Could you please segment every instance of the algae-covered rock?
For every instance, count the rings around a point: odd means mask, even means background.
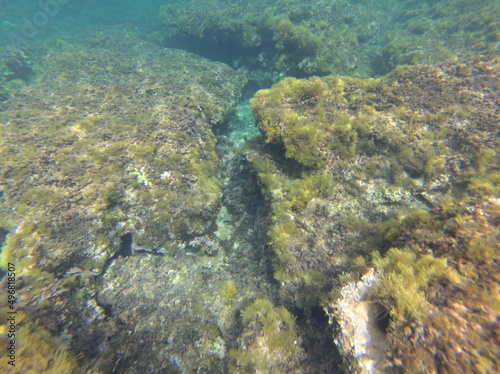
[[[215,149],[214,127],[224,122],[236,105],[246,81],[245,77],[223,64],[212,62],[182,51],[160,48],[130,33],[99,33],[82,44],[49,43],[44,57],[34,61],[37,77],[30,85],[22,88],[1,104],[2,136],[0,142],[1,198],[2,268],[15,267],[16,285],[16,311],[36,323],[30,329],[42,338],[32,337],[36,345],[19,351],[19,358],[27,368],[41,355],[47,358],[33,372],[55,371],[55,366],[67,372],[83,367],[97,373],[114,371],[127,355],[130,366],[143,368],[144,360],[136,363],[134,353],[166,343],[168,336],[159,336],[170,331],[147,312],[162,307],[146,292],[132,300],[127,294],[113,295],[112,291],[132,280],[141,289],[149,282],[156,284],[157,288],[146,286],[156,295],[187,297],[186,283],[198,290],[206,279],[210,261],[222,262],[221,247],[213,234],[221,200],[221,188],[218,175],[219,161]],[[240,301],[253,293],[236,284],[236,290],[211,301],[224,306],[216,310],[218,316],[199,319],[199,313],[213,313],[202,306],[185,313],[185,299],[170,311],[176,323],[193,322],[178,327],[184,335],[165,352],[149,351],[147,371],[161,370],[164,364],[174,372],[206,362],[213,368],[220,367],[226,347],[219,333],[241,306]],[[183,264],[184,278],[200,271],[176,288],[170,276],[177,269],[167,258],[178,253],[209,259],[200,266]],[[200,333],[187,357],[177,350],[189,340],[197,325]],[[232,281],[227,272],[208,284],[217,291],[222,283]],[[139,291],[127,283],[127,290]],[[95,297],[99,291],[103,304]],[[146,346],[140,339],[150,338]]]
[[[423,2],[410,0],[403,2],[403,6],[393,13],[394,19],[401,22],[400,26],[386,32],[384,45],[382,49],[382,57],[379,62],[384,69],[391,69],[400,64],[406,64],[427,63],[446,59],[458,53],[472,52],[495,55],[500,34],[496,23],[500,14],[500,7],[496,1],[492,0],[470,1],[462,0]]]
[[[8,294],[4,292],[0,295],[3,307],[0,310],[0,315],[3,321],[0,325],[0,331],[4,337],[6,354],[0,367],[2,371],[15,374],[30,373],[67,373],[82,374],[86,372],[83,367],[79,366],[77,359],[62,343],[62,340],[51,335],[44,327],[37,324],[32,320],[28,316],[25,312],[21,311],[14,312],[8,308],[9,303],[7,298]],[[2,288],[7,286],[7,282],[3,281]]]
[[[29,57],[22,50],[12,50],[0,47],[0,102],[6,100],[11,97],[14,92],[16,92],[25,86],[34,76],[34,67]]]
[[[361,29],[363,24],[377,23],[376,17],[368,12],[363,12],[359,5],[352,5],[345,1],[328,2],[270,1],[259,0],[252,2],[243,1],[208,0],[204,1],[186,1],[167,5],[161,8],[160,20],[166,27],[166,39],[167,45],[186,47],[202,55],[228,62],[248,72],[249,76],[263,84],[277,81],[284,73],[299,76],[308,76],[312,74],[326,74],[334,71],[346,73],[355,71],[358,65],[355,51],[359,43],[358,34],[367,32]],[[368,68],[366,64],[359,69],[366,73]]]
[[[348,323],[363,323],[357,318],[345,318],[350,315],[367,316],[366,326],[374,326],[378,317],[387,341],[387,355],[382,358],[350,335],[338,340],[351,369],[366,373],[397,366],[407,372],[439,371],[441,365],[455,365],[472,370],[498,369],[497,318],[499,304],[496,275],[499,267],[498,224],[499,179],[498,174],[498,61],[464,57],[439,64],[399,68],[381,79],[360,80],[336,76],[303,80],[287,78],[269,89],[258,91],[250,103],[266,144],[255,143],[248,152],[258,176],[262,191],[271,206],[268,236],[275,256],[274,273],[285,302],[305,309],[321,304],[330,315],[342,320],[340,335],[356,331]],[[376,270],[375,282],[352,302],[344,287],[351,286],[370,268]],[[461,353],[448,348],[437,336],[445,336],[451,342],[461,342]],[[369,316],[374,305],[380,317]],[[464,322],[474,314],[474,325]]]
[[[97,299],[121,325],[111,345],[112,350],[123,357],[118,366],[119,371],[124,373],[147,372],[169,367],[174,372],[190,373],[199,370],[206,370],[214,372],[223,372],[227,353],[229,349],[226,340],[230,341],[238,321],[235,317],[241,304],[242,298],[250,296],[252,292],[241,283],[236,284],[224,270],[221,258],[199,261],[192,257],[182,257],[175,259],[168,256],[142,255],[115,260],[107,270],[102,280]]]
[[[255,291],[249,282],[244,281],[242,274],[233,279],[225,267],[221,257],[204,261],[193,257],[174,258],[161,256],[144,255],[115,260],[102,278],[102,284],[97,299],[121,325],[109,346],[122,358],[117,367],[122,373],[150,372],[160,368],[168,368],[174,372],[190,373],[204,371],[218,373],[226,373],[229,362],[230,372],[243,373],[250,372],[254,369],[264,373],[272,373],[279,369],[285,373],[301,367],[299,358],[304,355],[295,327],[293,316],[283,307],[276,307],[270,300],[256,296]]]
[[[464,0],[449,1],[443,0],[430,2],[390,0],[381,2],[368,0],[355,1],[339,0],[330,1],[260,0],[250,2],[242,0],[186,0],[166,5],[160,10],[160,20],[166,28],[165,38],[167,45],[185,48],[205,56],[230,63],[233,67],[244,69],[249,77],[264,86],[286,76],[305,77],[313,75],[340,74],[363,77],[385,74],[400,64],[426,63],[443,60],[459,53],[495,53],[499,36],[495,21],[500,17],[500,8],[495,0],[468,1]]]
[[[304,359],[305,353],[300,345],[300,340],[295,329],[295,321],[290,312],[284,307],[276,307],[270,300],[259,298],[245,308],[241,313],[244,328],[238,339],[239,347],[230,352],[233,361],[229,367],[231,372],[238,373],[254,372],[271,374],[276,372],[291,373],[301,370],[301,363]]]
[[[141,249],[164,252],[174,250],[178,243],[212,231],[221,197],[217,173],[218,164],[212,127],[223,122],[238,100],[246,79],[223,64],[210,62],[185,52],[162,49],[130,35],[111,35],[99,34],[86,45],[56,45],[38,64],[43,67],[36,82],[2,104],[1,120],[3,124],[0,159],[2,174],[2,226],[10,231],[3,253],[3,261],[16,261],[22,269],[32,264],[62,274],[76,264],[86,270],[100,271],[107,260],[121,248],[126,251]],[[132,243],[124,237],[132,234]]]

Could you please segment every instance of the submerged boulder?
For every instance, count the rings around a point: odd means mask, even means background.
[[[61,353],[70,347],[79,355],[78,359],[96,372],[110,372],[125,362],[131,367],[159,370],[164,367],[183,372],[206,359],[211,367],[220,367],[226,348],[220,334],[238,312],[239,303],[224,304],[217,298],[224,311],[206,308],[203,303],[186,308],[187,298],[195,299],[201,283],[206,282],[210,260],[217,264],[218,274],[208,286],[217,293],[230,278],[223,265],[218,242],[213,234],[221,201],[221,186],[218,175],[219,163],[213,129],[228,118],[239,99],[247,78],[224,65],[178,50],[164,49],[128,33],[109,32],[98,34],[79,44],[70,44],[59,40],[50,43],[35,63],[38,78],[1,104],[2,136],[0,142],[1,187],[0,198],[2,237],[7,233],[1,255],[2,268],[15,264],[17,280],[16,308],[23,311],[24,321],[37,320],[45,340],[56,346],[39,371],[50,370],[61,360],[76,372],[76,360]],[[177,323],[184,336],[176,336],[175,330],[162,330],[161,316],[148,312],[161,309],[163,304],[171,307],[169,323]],[[149,365],[133,361],[147,337],[145,350],[165,343],[173,347],[162,352],[148,351]],[[36,345],[21,351],[22,371],[31,366],[40,353]],[[226,300],[252,296],[249,290],[239,292],[236,285],[229,284]],[[203,257],[202,265],[176,260],[171,256],[179,253],[187,258]],[[188,341],[194,344],[191,351],[179,352]],[[125,283],[134,298],[120,292]],[[179,279],[172,279],[181,266],[184,271]],[[160,293],[166,301],[158,305]],[[143,288],[150,287],[152,298]],[[179,304],[173,295],[183,299]],[[197,314],[208,314],[204,320]]]
[[[336,339],[351,371],[374,372],[400,368],[407,372],[434,372],[452,364],[473,371],[479,368],[498,368],[498,326],[499,214],[498,134],[499,114],[497,98],[499,61],[462,57],[439,64],[398,68],[381,79],[360,80],[338,76],[301,80],[287,78],[268,89],[257,92],[250,104],[266,143],[256,141],[247,154],[257,172],[262,191],[271,206],[268,235],[274,254],[274,276],[280,283],[280,292],[286,305],[304,308],[322,306],[340,331]],[[454,342],[460,342],[460,350],[450,349]],[[360,276],[372,274],[369,282]],[[466,321],[474,315],[474,323]]]
[[[175,249],[178,243],[212,232],[221,197],[218,175],[218,160],[212,127],[223,122],[237,103],[246,79],[223,64],[214,63],[185,52],[160,48],[130,35],[111,35],[99,34],[86,45],[57,44],[38,64],[43,67],[37,81],[2,104],[3,135],[1,140],[2,190],[2,227],[10,231],[2,257],[26,266],[32,265],[61,275],[75,265],[99,273],[108,259],[121,250],[122,254],[141,249],[164,253]]]
[[[446,0],[426,2],[391,0],[381,2],[373,1],[257,0],[250,2],[242,0],[185,0],[162,6],[159,19],[165,27],[165,43],[170,46],[179,46],[216,60],[224,61],[246,72],[250,79],[258,82],[264,87],[281,79],[285,76],[306,77],[317,75],[338,74],[363,77],[385,74],[400,64],[428,63],[443,60],[459,53],[475,53],[494,54],[499,38],[495,23],[500,14],[500,8],[494,0],[483,0],[472,2],[464,0],[450,2]]]

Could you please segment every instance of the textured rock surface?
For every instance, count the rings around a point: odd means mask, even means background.
[[[186,0],[163,6],[159,18],[166,28],[166,45],[182,46],[202,55],[229,63],[234,67],[246,71],[250,79],[258,81],[265,86],[286,76],[307,77],[312,75],[341,74],[366,77],[387,73],[398,64],[428,63],[445,59],[460,52],[477,53],[494,53],[500,36],[494,25],[500,14],[500,8],[494,0],[469,1],[463,0],[452,1],[442,0],[427,2],[391,0],[381,2],[369,0],[351,1],[258,0],[250,2],[242,0]]]
[[[187,257],[173,258],[166,256],[139,255],[115,260],[102,278],[97,299],[101,305],[105,305],[114,318],[122,324],[115,349],[123,358],[118,366],[121,372],[131,373],[138,372],[152,372],[162,367],[179,368],[182,372],[189,373],[204,370],[223,372],[225,359],[229,348],[225,340],[231,340],[238,322],[238,309],[243,295],[250,296],[252,292],[241,283],[234,283],[225,269],[221,257],[196,260],[193,256]]]
[[[399,68],[380,80],[359,80],[343,77],[313,78],[307,80],[285,79],[269,89],[258,92],[250,103],[268,146],[256,145],[247,153],[256,168],[263,193],[271,204],[269,237],[275,254],[274,273],[281,285],[280,292],[286,303],[305,308],[322,304],[329,313],[345,321],[345,311],[335,312],[342,287],[353,282],[371,266],[376,268],[381,286],[373,288],[362,302],[379,303],[391,319],[387,331],[389,364],[411,372],[440,370],[441,365],[458,365],[469,368],[498,366],[497,322],[498,306],[497,279],[499,263],[498,228],[498,182],[498,61],[462,58],[441,64]],[[462,353],[451,351],[435,338],[441,333],[448,339],[463,342]],[[463,324],[473,314],[476,325],[455,329],[456,323]],[[343,327],[344,334],[350,335],[351,328]],[[486,290],[480,297],[477,289],[482,287]],[[464,304],[465,294],[472,301]],[[350,356],[357,357],[356,348]]]
[[[124,365],[145,371],[166,370],[189,372],[198,367],[221,368],[226,349],[224,339],[237,320],[243,296],[251,298],[254,294],[233,282],[225,269],[219,243],[213,235],[221,198],[221,188],[218,176],[219,162],[215,149],[214,127],[224,122],[236,105],[246,81],[245,77],[221,63],[215,63],[182,51],[160,48],[127,33],[101,33],[78,45],[53,42],[37,65],[38,79],[1,104],[2,137],[0,141],[2,236],[8,231],[1,255],[4,268],[10,262],[16,264],[18,299],[15,307],[22,311],[27,329],[35,319],[44,328],[29,328],[32,340],[41,343],[21,352],[22,370],[27,370],[41,353],[47,357],[38,370],[50,370],[59,362],[76,371],[76,361],[56,349],[70,347],[96,372],[110,372]],[[200,300],[198,292],[204,287],[207,300]],[[169,255],[178,254],[187,261],[176,260]],[[195,261],[198,256],[207,261],[200,264]]]
[[[346,366],[360,373],[382,373],[385,369],[382,364],[385,360],[385,352],[387,348],[387,341],[383,331],[378,324],[377,306],[369,301],[369,297],[372,289],[377,285],[378,279],[373,270],[371,272],[363,276],[359,282],[351,282],[341,289],[341,295],[334,308],[335,312],[334,318],[330,323],[338,323],[339,327],[338,335],[336,338],[336,343],[339,347],[346,362]],[[351,367],[350,359],[353,362]],[[386,371],[390,372],[391,368]]]
[[[231,125],[224,124],[239,97],[246,78],[226,66],[175,50],[161,48],[124,32],[99,34],[76,46],[59,40],[32,52],[34,59],[15,53],[0,60],[29,67],[29,87],[12,70],[4,76],[0,119],[4,122],[0,144],[1,200],[0,236],[3,268],[9,260],[17,264],[19,322],[24,331],[20,370],[80,372],[142,372],[329,373],[338,371],[337,342],[348,372],[446,372],[458,368],[474,373],[499,371],[499,268],[498,61],[465,57],[439,64],[402,67],[382,79],[360,80],[337,76],[304,80],[287,78],[270,89],[258,92],[250,103],[263,136],[237,152],[230,144],[248,133],[215,142],[214,127],[241,128],[245,115]],[[255,79],[277,79],[280,72],[307,74],[335,71],[363,72],[348,64],[356,43],[369,44],[362,27],[373,23],[348,19],[359,6],[317,2],[309,9],[287,0],[249,25],[246,19],[227,25],[227,15],[238,15],[240,6],[213,6],[219,17],[203,24],[209,12],[192,14],[190,1],[166,9],[187,23],[167,26],[191,38],[193,28],[216,41],[208,47],[227,42],[226,31],[255,55],[248,61]],[[387,63],[420,61],[428,57],[413,46],[428,39],[424,20],[431,16],[448,20],[455,17],[437,2],[425,12],[400,11],[401,16],[415,18],[409,38],[387,47]],[[336,30],[327,22],[324,33],[314,28],[321,12],[348,28]],[[484,39],[488,30],[478,23],[466,42]],[[475,6],[463,4],[462,24],[470,22]],[[340,60],[325,68],[320,66],[333,50]],[[487,51],[497,34],[491,32],[481,50]],[[0,314],[5,322],[8,308],[0,308]]]
[[[1,141],[2,185],[2,226],[17,234],[17,246],[7,247],[16,261],[27,261],[60,274],[77,264],[88,270],[100,271],[107,259],[120,249],[120,237],[132,233],[134,247],[166,252],[177,247],[176,239],[187,240],[212,232],[221,197],[218,176],[218,161],[212,127],[222,122],[238,100],[245,78],[224,65],[210,62],[185,52],[161,49],[130,35],[111,35],[100,34],[90,41],[88,46],[78,45],[57,46],[39,63],[44,66],[42,74],[36,83],[2,104],[1,120],[5,124]]]

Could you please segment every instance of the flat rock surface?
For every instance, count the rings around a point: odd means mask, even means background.
[[[2,226],[19,234],[11,255],[18,261],[24,259],[41,267],[61,274],[76,264],[88,270],[99,272],[110,257],[120,249],[122,235],[132,234],[134,248],[168,251],[176,239],[186,240],[211,231],[215,221],[221,196],[217,174],[218,164],[212,127],[222,122],[235,106],[246,81],[244,77],[223,64],[212,62],[182,51],[160,48],[129,34],[101,33],[90,39],[86,45],[73,45],[55,42],[46,56],[38,61],[40,75],[35,82],[1,105],[0,120],[3,124],[3,133],[0,145]]]

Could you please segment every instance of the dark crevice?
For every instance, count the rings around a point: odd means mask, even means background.
[[[391,320],[389,311],[382,305],[379,303],[375,303],[374,306],[375,318],[375,322],[379,330],[383,332],[385,336],[387,334],[390,323]]]
[[[131,232],[121,236],[121,240],[119,249],[113,256],[108,259],[103,267],[102,271],[100,274],[101,277],[105,273],[113,261],[118,258],[123,257],[128,257],[133,255],[133,250],[132,246],[133,242],[133,238]]]
[[[2,227],[0,227],[0,247],[2,247],[3,246],[7,235],[8,235],[9,231],[6,229]]]
[[[310,372],[327,374],[330,373],[343,373],[342,368],[342,357],[337,347],[332,340],[335,335],[333,326],[329,323],[329,319],[323,308],[319,306],[314,306],[309,309],[294,308],[291,312],[295,316],[298,330],[302,339],[302,345],[305,350],[307,356],[306,361],[306,365],[310,370]]]
[[[275,255],[268,241],[267,233],[271,208],[268,201],[263,196],[256,172],[245,151],[240,152],[235,149],[233,134],[253,124],[244,122],[252,119],[243,116],[237,111],[229,122],[213,130],[218,139],[217,148],[221,166],[221,179],[225,181],[222,187],[222,203],[236,222],[245,217],[240,227],[236,228],[231,239],[224,243],[228,256],[228,263],[237,271],[242,268],[248,269],[257,265],[259,276],[276,292],[279,286],[273,275],[274,271],[273,266]],[[306,310],[297,308],[290,311],[295,315],[297,323],[297,330],[302,340],[302,345],[307,355],[305,366],[310,372],[321,373],[341,373],[341,356],[333,341],[335,334],[326,314],[320,306],[314,306]],[[295,162],[284,157],[285,152],[282,145],[269,145],[264,143],[261,137],[256,137],[245,141],[247,147],[259,149],[264,148],[267,155],[282,167],[282,171],[291,175],[298,176],[303,168]],[[243,96],[245,100],[249,100],[254,94],[254,90],[247,90]],[[236,252],[233,248],[233,241],[237,241],[241,244]]]
[[[96,301],[99,306],[103,309],[105,315],[109,318],[113,317],[113,313],[112,306],[111,304],[104,304],[99,302],[99,298],[100,297],[96,296]]]
[[[133,254],[132,245],[132,236],[131,232],[121,236],[121,240],[120,247],[119,251],[111,258],[112,260],[120,256],[123,257],[127,257],[132,255]]]

